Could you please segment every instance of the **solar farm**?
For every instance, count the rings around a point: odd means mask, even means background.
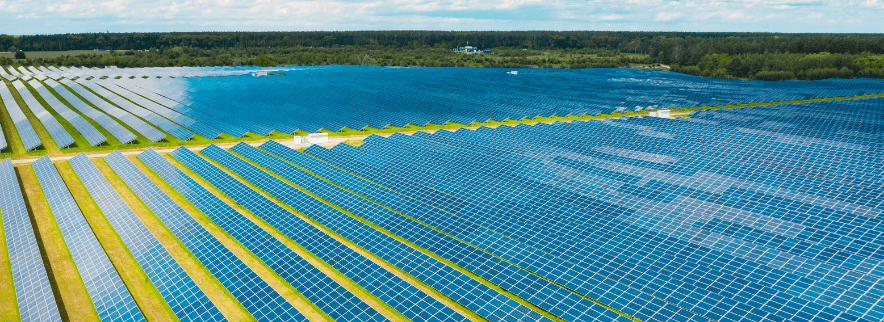
[[[771,82],[711,79],[668,72],[630,69],[588,69],[398,68],[357,66],[104,68],[10,66],[0,69],[0,118],[3,160],[0,164],[0,302],[0,320],[49,321],[666,321],[884,321],[884,141],[884,80],[858,79]],[[294,137],[325,133],[340,140],[322,145],[293,142]],[[660,110],[673,110],[676,117],[649,117]]]

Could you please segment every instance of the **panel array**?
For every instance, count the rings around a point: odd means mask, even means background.
[[[125,89],[115,86],[109,80],[95,84],[112,89],[114,93],[133,102],[146,110],[164,117],[191,131],[210,139],[218,138],[222,133],[216,129],[199,122],[195,119],[168,108]]]
[[[25,204],[11,159],[0,162],[0,214],[2,214],[3,228],[7,245],[19,315],[22,321],[60,321],[61,319],[38,246],[33,227]]]
[[[354,196],[321,180],[306,174],[277,159],[263,158],[261,165],[291,181],[295,182],[315,194],[377,225],[401,236],[493,282],[542,308],[568,320],[616,319],[618,315],[591,301],[502,260],[426,227],[420,225],[369,201]],[[328,206],[241,160],[228,157],[221,159],[225,152],[214,145],[200,151],[218,162],[236,172],[251,182],[291,206],[308,214]],[[241,143],[237,148],[245,147]]]
[[[142,152],[138,157],[175,189],[250,250],[281,276],[336,321],[361,321],[384,320],[383,316],[298,255],[271,235],[223,202],[172,165],[153,150]]]
[[[68,161],[94,200],[132,254],[178,318],[182,321],[221,321],[225,320],[218,309],[201,290],[140,220],[85,154],[81,153]]]
[[[124,144],[130,143],[137,139],[136,135],[111,118],[106,114],[90,106],[61,84],[51,79],[47,79],[45,82],[47,86],[52,87],[58,94],[79,111],[96,122],[106,130],[119,141]]]
[[[261,196],[252,194],[247,207],[266,220],[272,225],[363,287],[411,320],[418,321],[459,321],[465,318],[375,263],[357,253],[301,219]],[[175,150],[175,156],[186,160],[192,168],[212,167],[205,160],[200,161],[197,156],[186,150]],[[244,200],[242,193],[230,195],[238,200]],[[228,154],[222,161],[235,161],[233,156]],[[240,184],[239,191],[247,192],[247,188]],[[208,153],[222,151],[209,148]],[[225,190],[232,190],[226,185],[224,185]],[[228,185],[233,181],[227,181]]]
[[[109,321],[144,321],[144,318],[113,265],[104,251],[58,172],[48,156],[44,156],[31,164],[36,174],[62,235],[100,318]]]
[[[32,94],[21,80],[17,80],[12,83],[18,92],[27,107],[29,108],[36,118],[38,118],[44,127],[49,133],[59,148],[65,148],[75,143],[71,136],[51,113],[47,111],[44,107]]]
[[[178,205],[118,151],[103,158],[112,167],[115,172],[165,225],[253,316],[260,321],[308,321],[305,317],[243,262],[239,259]]]
[[[191,118],[208,126],[218,130],[222,131],[235,137],[240,137],[246,134],[248,131],[238,126],[229,123],[218,118],[219,116],[213,116],[195,109],[188,107],[152,92],[136,87],[126,87],[116,86],[124,89],[149,99],[151,103],[157,104],[158,108],[166,107]]]
[[[0,97],[11,119],[26,150],[32,150],[42,145],[41,141],[34,130],[30,122],[14,98],[11,92],[5,83],[0,86]]]
[[[72,110],[66,105],[60,101],[38,80],[32,79],[27,83],[33,87],[46,103],[62,117],[68,121],[87,141],[92,147],[106,143],[106,138],[96,128],[80,115]]]
[[[80,82],[80,85],[89,89],[123,109],[139,117],[156,126],[180,140],[189,140],[194,134],[194,133],[178,125],[159,115],[133,103],[118,95],[95,83],[87,84]]]
[[[67,79],[61,79],[60,82],[67,86],[86,100],[104,112],[118,119],[129,126],[152,142],[157,142],[164,139],[166,135],[149,124],[132,114],[116,106],[115,106],[100,98],[80,84]]]
[[[558,272],[593,272],[692,312],[716,320],[789,320],[876,321],[884,317],[881,244],[884,228],[879,222],[884,194],[880,189],[881,172],[871,171],[884,165],[881,154],[884,99],[872,99],[701,112],[686,121],[644,118],[507,127],[369,138],[360,148],[342,145],[330,150],[312,146],[307,153],[414,200],[435,207],[435,212],[414,211],[380,196],[366,195],[421,221],[570,287],[569,279]],[[643,319],[670,319],[661,312]],[[598,297],[604,303],[619,309],[620,304]],[[513,248],[532,255],[526,258],[512,252]],[[331,179],[345,187],[347,181]]]

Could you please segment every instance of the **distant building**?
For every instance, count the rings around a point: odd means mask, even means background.
[[[455,49],[456,52],[460,52],[466,54],[492,54],[494,53],[487,49],[481,50],[475,47],[470,46],[467,46],[463,47],[459,47]]]

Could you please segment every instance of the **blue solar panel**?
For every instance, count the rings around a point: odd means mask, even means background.
[[[65,119],[88,141],[92,147],[106,143],[106,138],[101,133],[84,118],[69,108],[55,97],[42,83],[35,79],[28,82],[37,92],[43,99],[49,107],[55,110],[59,115]]]
[[[222,134],[222,132],[206,124],[200,122],[201,118],[194,118],[188,115],[184,115],[179,112],[158,104],[132,92],[118,86],[114,86],[109,82],[103,82],[104,87],[112,89],[117,94],[152,112],[167,118],[180,125],[190,130],[207,138],[212,139],[216,138]]]
[[[152,142],[157,142],[165,138],[165,134],[134,115],[115,106],[100,98],[78,83],[72,81],[67,79],[62,79],[59,81],[67,86],[86,100],[94,105],[106,113],[111,115],[128,125],[136,131],[147,138]]]
[[[91,299],[101,319],[111,321],[141,321],[145,320],[123,282],[92,231],[89,225],[56,169],[47,155],[31,163],[54,216]]]
[[[443,293],[490,320],[545,320],[539,314],[487,286],[423,253],[419,252],[392,238],[359,222],[355,219],[338,212],[329,212],[314,217],[319,222],[406,271],[422,280]],[[321,173],[325,178],[334,180],[332,175],[327,174],[325,170],[337,170],[326,164],[270,140],[261,146],[261,148],[299,166],[308,168],[315,173]],[[352,190],[359,191],[372,190],[371,185],[355,186]],[[248,152],[242,154],[255,162]],[[387,200],[383,200],[385,205],[395,205]],[[394,198],[401,195],[389,192]]]
[[[80,85],[88,88],[94,91],[99,95],[113,103],[120,108],[139,117],[156,126],[180,140],[189,140],[194,134],[194,133],[182,127],[155,113],[135,104],[116,94],[97,84],[91,84],[87,85],[81,83]]]
[[[214,115],[214,113],[209,114],[192,108],[149,91],[133,86],[123,87],[123,88],[140,95],[156,103],[190,117],[205,124],[235,137],[240,137],[247,134],[248,130],[232,124],[221,119],[224,115]]]
[[[881,148],[881,99],[826,102],[701,112],[684,121],[644,118],[507,127],[369,138],[362,147],[309,148],[305,152],[451,215],[446,218],[414,217],[453,235],[481,244],[485,249],[519,263],[538,262],[538,257],[523,258],[505,253],[512,248],[496,241],[504,237],[556,257],[560,269],[537,272],[558,281],[558,272],[590,270],[716,320],[811,320],[876,321],[884,317],[884,309],[878,300],[884,292],[880,259],[882,191],[871,188],[882,179],[880,172],[868,171],[884,164],[877,150]]]
[[[137,156],[192,203],[259,257],[270,267],[325,312],[334,319],[352,321],[384,320],[383,316],[342,287],[261,228],[247,219],[176,168],[153,150],[148,150]],[[246,200],[243,204],[248,204],[250,200]]]
[[[184,270],[164,248],[118,194],[86,155],[81,153],[68,161],[95,201],[140,265],[179,319],[183,321],[221,321],[225,319],[221,313]]]
[[[118,151],[103,158],[135,193],[172,232],[254,317],[260,321],[306,321],[308,320],[278,293],[274,290],[244,263],[225,247],[142,173]]]
[[[15,100],[11,92],[7,86],[4,84],[0,88],[0,95],[12,121],[26,150],[32,150],[43,145],[40,139],[37,135],[27,117],[23,112],[18,104]]]
[[[122,143],[126,144],[136,140],[137,136],[102,112],[90,106],[76,96],[69,90],[59,83],[51,79],[47,79],[45,83],[50,86],[61,96],[76,109],[93,120],[105,129],[118,140]]]
[[[582,319],[587,320],[616,318],[616,314],[579,296],[539,278],[527,272],[449,238],[431,230],[410,224],[395,215],[376,222],[377,216],[365,218],[410,240],[434,252],[467,268],[551,312],[567,319]],[[317,212],[338,211],[241,160],[214,146],[210,146],[201,152],[230,169],[287,204],[312,217]],[[328,189],[319,190],[314,188],[328,188],[310,185],[314,181],[307,177],[288,177],[291,173],[275,168],[270,169],[292,181],[305,184],[305,188],[322,197],[359,215],[363,213],[363,209],[376,210],[378,206],[367,201],[361,202],[349,199],[351,195],[338,191],[336,196]],[[350,204],[342,202],[355,202]],[[337,197],[347,198],[343,200]]]
[[[284,209],[252,191],[248,207],[255,211],[282,232],[331,265],[410,319],[417,321],[432,319],[440,321],[457,321],[465,319],[452,310],[383,268],[332,238]],[[179,149],[176,153],[179,157],[188,158],[193,167],[211,167],[203,160],[199,160],[197,156]],[[240,191],[247,191],[245,186],[239,183]],[[237,199],[245,199],[241,194],[235,194]],[[224,178],[231,179],[228,175]]]
[[[631,69],[531,69],[529,74],[509,75],[510,69],[486,68],[401,68],[358,66],[309,66],[289,70],[283,75],[268,77],[220,77],[143,79],[125,80],[126,85],[132,84],[181,101],[190,101],[201,105],[187,104],[196,109],[211,108],[203,111],[216,117],[222,117],[211,110],[223,111],[225,121],[244,128],[267,127],[285,133],[301,130],[312,132],[322,128],[336,132],[343,128],[361,129],[368,126],[373,127],[437,124],[448,122],[468,123],[476,121],[518,119],[529,117],[579,115],[655,109],[803,99],[879,93],[884,81],[868,79],[770,82],[713,79],[668,72]]]
[[[3,222],[3,230],[5,234],[19,314],[22,321],[61,321],[60,316],[37,243],[34,232],[11,160],[7,159],[0,163],[0,212]]]
[[[74,140],[54,116],[46,110],[43,106],[32,94],[21,80],[18,80],[12,83],[18,92],[25,104],[31,111],[37,119],[39,119],[43,126],[48,132],[59,148],[65,148],[73,144]]]

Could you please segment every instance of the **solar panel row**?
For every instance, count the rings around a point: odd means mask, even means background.
[[[464,318],[449,308],[383,268],[310,225],[299,220],[296,225],[301,229],[296,230],[286,227],[276,227],[307,249],[328,263],[398,311],[404,314],[407,318],[417,321],[426,321],[430,320],[445,321],[463,320]],[[299,218],[278,206],[274,205],[272,209],[273,213],[267,214],[259,208],[252,206],[262,216],[274,217],[275,216],[293,219]],[[224,161],[233,161],[234,156],[228,154]],[[205,153],[219,152],[211,147]],[[188,153],[183,150],[178,150],[177,154]]]
[[[314,213],[313,218],[347,238],[422,280],[470,309],[491,320],[505,320],[509,319],[538,321],[546,319],[538,313],[459,271],[379,231],[361,223],[355,218],[336,212]],[[285,147],[270,140],[268,144],[264,144],[261,148],[296,164],[317,160]],[[304,156],[307,160],[298,160],[296,155]],[[242,154],[252,159],[247,153]]]
[[[191,131],[210,139],[216,138],[222,134],[220,131],[197,121],[192,118],[177,112],[125,89],[117,86],[113,86],[112,82],[105,81],[95,84],[112,89],[114,93],[129,100],[143,108],[151,112],[164,117]]]
[[[145,97],[159,106],[168,108],[191,118],[203,124],[226,133],[235,137],[241,137],[249,131],[218,118],[221,116],[213,116],[171,100],[152,92],[141,89],[137,87],[123,87],[116,84],[119,87]]]
[[[60,116],[68,121],[87,141],[92,147],[106,143],[106,138],[93,126],[85,119],[59,100],[38,80],[32,79],[27,83],[33,87],[49,107],[56,111]]]
[[[194,134],[194,133],[166,119],[159,115],[133,103],[130,101],[110,91],[96,83],[86,84],[79,82],[81,86],[90,89],[102,97],[108,100],[124,110],[137,116],[156,126],[180,140],[189,140]]]
[[[490,255],[437,232],[409,222],[397,214],[385,214],[383,208],[364,200],[354,200],[350,194],[342,191],[334,191],[335,187],[323,186],[323,182],[311,180],[308,176],[292,177],[290,172],[285,172],[268,164],[263,164],[273,171],[291,181],[297,183],[313,193],[346,209],[441,256],[458,264],[530,301],[540,307],[569,320],[578,319],[592,320],[602,318],[608,319],[617,318],[616,314],[578,295],[542,279],[539,277]],[[225,156],[226,152],[215,146],[210,146],[201,152],[287,204],[309,215],[316,209],[331,208],[312,197],[237,158]]]
[[[139,158],[193,204],[260,258],[270,267],[336,321],[363,321],[384,320],[383,316],[305,260],[261,228],[213,195],[154,151],[148,150],[138,155]]]
[[[58,172],[48,156],[44,156],[31,164],[37,175],[38,180],[73,259],[88,293],[101,319],[111,321],[144,321],[144,318],[119,275],[104,251]]]
[[[106,130],[119,141],[124,144],[130,143],[137,139],[136,135],[131,132],[120,124],[112,119],[107,115],[89,105],[71,92],[68,88],[51,79],[47,79],[45,82],[46,85],[51,87],[70,104],[79,111],[96,122]]]
[[[188,214],[118,151],[103,158],[115,172],[129,187],[194,255],[254,317],[260,321],[308,321],[291,303],[274,290],[243,262],[224,246],[193,218]]]
[[[67,79],[62,79],[58,81],[67,86],[86,100],[91,103],[104,112],[118,119],[129,126],[152,142],[157,142],[165,138],[165,134],[134,115],[115,106],[100,98],[78,83]]]
[[[225,320],[220,311],[198,287],[182,268],[163,247],[125,202],[85,154],[81,153],[68,161],[87,190],[145,272],[178,318],[182,321],[221,321]]]
[[[33,227],[25,204],[11,159],[7,159],[0,163],[0,212],[3,222],[3,231],[5,235],[19,315],[22,321],[60,321],[61,319],[38,246]],[[11,302],[4,305],[16,305]]]
[[[70,135],[52,114],[46,110],[43,106],[32,94],[21,80],[17,80],[12,83],[21,97],[25,104],[40,121],[44,127],[49,133],[59,148],[64,148],[73,144],[74,140]]]
[[[881,165],[881,155],[871,152],[881,148],[879,117],[882,99],[701,112],[684,122],[647,118],[457,131],[369,139],[362,147],[310,148],[305,152],[454,216],[444,220],[402,211],[453,235],[472,241],[501,256],[512,247],[496,241],[504,237],[556,257],[564,265],[558,271],[593,271],[716,320],[800,319],[805,320],[877,320],[882,317],[879,249],[881,192],[873,189],[881,174],[867,170]],[[554,280],[556,271],[536,270]]]

